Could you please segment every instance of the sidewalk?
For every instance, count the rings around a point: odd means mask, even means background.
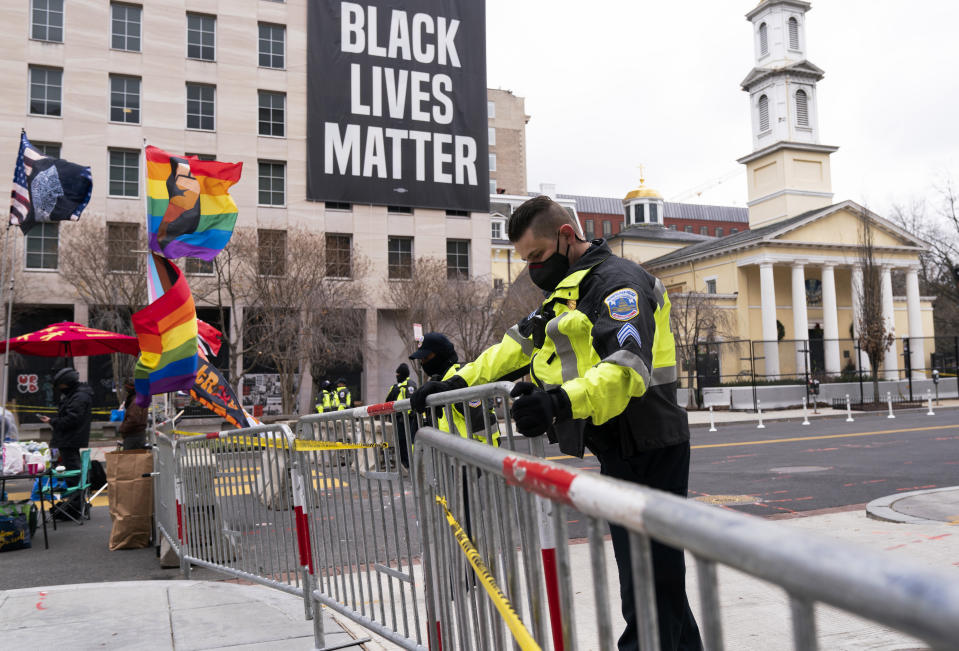
[[[186,581],[132,581],[33,588],[0,592],[0,638],[7,649],[36,648],[44,643],[76,649],[106,648],[110,649],[133,648],[166,649],[181,651],[205,649],[314,649],[312,622],[304,620],[303,600],[267,587],[220,582]],[[347,644],[355,638],[340,627],[327,612],[323,615],[327,647]]]
[[[723,410],[713,412],[713,419],[716,424],[727,423],[758,422],[758,413],[751,412]],[[762,417],[764,421],[781,420],[802,420],[804,416],[803,408],[767,411],[763,410]],[[809,419],[832,417],[846,417],[846,411],[820,405],[816,414],[810,407],[806,413]],[[710,411],[695,410],[687,412],[690,426],[708,426],[710,422]],[[934,410],[959,407],[959,399],[943,399],[937,404],[933,402]],[[875,414],[884,412],[863,412],[853,409],[853,418],[868,414]],[[911,411],[919,411],[920,408],[912,408]],[[923,411],[928,408],[924,402]],[[894,412],[901,411],[896,409],[894,404]]]

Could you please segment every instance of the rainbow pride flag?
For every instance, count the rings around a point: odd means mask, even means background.
[[[151,250],[171,260],[186,256],[211,261],[225,247],[233,233],[238,211],[236,204],[228,193],[229,188],[240,179],[243,164],[200,160],[195,157],[173,156],[156,147],[148,146],[146,150],[147,202],[149,245]]]
[[[194,384],[198,366],[198,327],[194,301],[184,275],[174,263],[156,254],[151,254],[148,259],[148,290],[150,305],[132,315],[132,320],[141,351],[134,372],[134,380],[137,404],[144,407],[150,404],[151,395],[180,390],[189,391]]]

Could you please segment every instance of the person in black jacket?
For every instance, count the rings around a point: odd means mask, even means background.
[[[410,394],[416,390],[416,384],[409,380],[410,372],[407,363],[402,363],[395,369],[397,384],[392,385],[386,398],[386,403],[408,399]],[[397,444],[399,448],[401,462],[404,467],[409,469],[409,447],[406,436],[407,420],[411,432],[415,431],[416,427],[415,415],[411,412],[406,412],[396,415],[396,426]]]
[[[93,392],[89,385],[80,382],[78,372],[70,367],[65,367],[54,374],[53,383],[60,396],[57,415],[53,417],[39,416],[43,422],[51,424],[53,431],[50,447],[59,449],[61,464],[68,470],[81,470],[80,449],[89,446],[90,427]],[[77,517],[82,511],[81,496],[79,492],[72,495],[68,504],[61,509]],[[79,483],[79,475],[66,479],[67,486],[74,486]]]

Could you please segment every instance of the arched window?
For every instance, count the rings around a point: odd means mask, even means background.
[[[638,203],[633,205],[634,216],[633,223],[636,224],[645,222],[644,208],[643,204]]]
[[[767,27],[765,23],[761,23],[759,27],[760,51],[760,56],[768,54]]]
[[[761,95],[758,101],[759,117],[759,131],[762,132],[769,130],[769,112],[768,99],[766,95]]]
[[[797,126],[809,127],[808,103],[807,93],[803,90],[798,90],[795,94],[796,106]]]
[[[650,219],[649,220],[650,223],[659,223],[658,210],[658,204],[652,202],[649,206]]]
[[[788,29],[789,47],[794,50],[798,50],[800,48],[799,39],[799,29],[798,20],[794,17],[790,17],[787,22],[788,24]]]

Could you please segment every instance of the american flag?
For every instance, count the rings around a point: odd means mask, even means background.
[[[15,168],[11,196],[10,225],[23,226],[31,211],[30,194],[27,188],[28,178],[32,170],[34,162],[45,157],[39,150],[32,146],[24,132],[22,132],[20,146]]]

